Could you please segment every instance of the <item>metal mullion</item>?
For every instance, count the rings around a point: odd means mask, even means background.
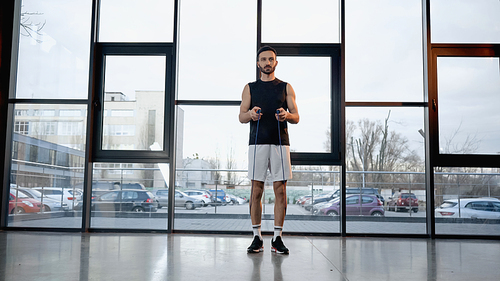
[[[345,102],[345,106],[348,107],[427,107],[428,104],[425,102]]]
[[[464,163],[466,163],[467,167],[490,168],[500,168],[500,156],[496,155],[474,154],[440,154],[435,161],[435,167],[464,167]]]
[[[424,109],[425,147],[424,151],[425,155],[425,176],[426,202],[429,202],[426,205],[426,233],[431,238],[435,238],[435,224],[434,207],[435,203],[434,192],[434,162],[435,158],[433,152],[433,147],[437,144],[432,140],[438,130],[431,124],[436,116],[434,111],[431,116],[431,110],[434,110],[431,96],[430,95],[430,81],[434,81],[431,71],[432,71],[431,43],[430,0],[421,0],[422,5],[421,9],[422,17],[422,35],[423,67],[423,97],[427,105]]]
[[[176,151],[177,145],[176,141],[177,137],[177,110],[176,101],[178,94],[178,87],[177,87],[179,68],[178,69],[179,61],[178,51],[180,44],[179,36],[180,34],[180,0],[174,0],[173,34],[172,50],[171,75],[172,80],[170,85],[171,89],[171,94],[167,97],[170,101],[170,110],[168,112],[170,115],[170,119],[169,130],[169,141],[168,139],[169,147],[169,171],[170,175],[168,184],[170,188],[168,192],[169,196],[167,210],[167,219],[166,232],[170,234],[174,228],[175,200],[175,191],[174,191],[176,179]]]
[[[2,149],[0,152],[0,187],[2,187],[0,193],[0,229],[4,229],[8,223],[9,188],[8,187],[10,182],[12,133],[13,117],[13,106],[8,103],[8,98],[12,96],[16,83],[15,79],[16,75],[19,34],[19,24],[13,24],[20,21],[20,17],[21,1],[5,1],[0,4],[0,40],[2,44],[0,55],[0,61],[4,64],[0,70],[0,131],[4,131],[4,135],[0,141],[0,146]]]
[[[343,238],[347,235],[346,212],[346,192],[346,176],[347,172],[346,153],[346,132],[345,128],[346,120],[346,104],[345,100],[346,96],[345,81],[346,76],[345,73],[345,0],[340,0],[340,30],[341,28],[340,37],[340,74],[340,124],[341,128],[340,135],[340,146],[341,173],[340,188],[342,196],[340,196],[340,202],[341,206],[340,213],[340,220],[339,224],[340,230],[340,234]]]
[[[329,56],[334,56],[339,54],[340,48],[340,44],[336,43],[261,43],[264,45],[270,45],[277,50],[280,56],[289,56],[293,55],[298,56],[322,56],[320,55]]]
[[[8,101],[9,103],[20,104],[53,104],[51,105],[58,104],[83,104],[87,105],[89,100],[85,99],[34,99],[9,99]]]
[[[85,154],[85,161],[83,186],[82,219],[81,231],[87,232],[90,228],[91,220],[91,205],[92,189],[93,163],[92,158],[94,146],[93,140],[94,136],[95,109],[93,104],[96,94],[94,86],[96,82],[95,75],[95,67],[97,63],[96,52],[96,42],[98,41],[99,27],[99,16],[100,0],[92,0],[92,7],[91,31],[90,42],[89,70],[88,93],[88,99],[86,100],[87,106],[87,128]]]
[[[176,100],[175,103],[176,105],[180,105],[201,106],[238,106],[242,103],[241,102],[240,100],[234,101],[236,100]]]
[[[459,43],[431,43],[431,48],[447,48],[464,49],[485,48],[491,48],[498,49],[500,48],[500,44],[496,43],[471,44]]]
[[[468,46],[461,47],[457,46],[442,46],[440,47],[432,46],[431,49],[432,54],[438,57],[448,57],[446,56],[455,57],[479,57],[500,56],[500,45],[498,46],[490,46],[488,47],[484,46],[482,47],[478,46],[474,47]]]

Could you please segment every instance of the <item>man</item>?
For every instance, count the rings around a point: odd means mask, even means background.
[[[264,189],[264,183],[269,169],[275,195],[274,218],[274,236],[271,242],[271,251],[278,253],[288,254],[289,252],[282,240],[282,232],[287,206],[286,181],[292,177],[287,122],[294,124],[299,123],[299,116],[295,98],[295,93],[291,85],[276,78],[274,72],[278,62],[276,58],[276,50],[268,46],[264,46],[257,51],[257,66],[261,73],[261,78],[245,86],[242,95],[242,101],[240,107],[239,120],[242,124],[250,122],[249,159],[249,169],[248,176],[252,181],[250,204],[250,212],[254,237],[252,244],[248,247],[247,252],[251,253],[263,251],[263,241],[261,231],[262,204],[261,200]]]

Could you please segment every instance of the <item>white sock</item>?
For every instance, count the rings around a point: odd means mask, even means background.
[[[261,226],[260,224],[258,225],[252,225],[253,232],[254,236],[257,236],[261,239],[259,240],[263,240],[261,232]]]
[[[282,231],[283,227],[281,226],[274,226],[274,234],[273,241],[275,241],[277,237],[282,235]]]

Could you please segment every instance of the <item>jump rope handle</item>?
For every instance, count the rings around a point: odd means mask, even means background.
[[[283,183],[284,185],[286,181],[284,171],[284,165],[283,156],[282,145],[281,138],[280,123],[279,118],[280,110],[278,109],[277,108],[276,113],[278,116],[278,130],[279,142],[281,157],[282,168],[283,176]]]

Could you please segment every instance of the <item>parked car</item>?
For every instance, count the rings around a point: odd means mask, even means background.
[[[237,196],[230,194],[225,195],[228,196],[230,199],[230,203],[233,204],[242,204],[246,203],[246,200],[238,196]]]
[[[72,188],[50,187],[36,187],[32,188],[40,192],[47,197],[52,198],[61,202],[67,204],[69,210],[73,210],[74,207],[81,206],[83,193],[80,189]]]
[[[22,192],[12,192],[11,190],[9,198],[9,214],[35,213],[41,211],[42,205],[40,201],[34,199],[29,197],[29,196]]]
[[[488,219],[500,219],[500,200],[495,198],[460,198],[460,205],[458,199],[453,199],[445,200],[439,207],[435,209],[435,217],[456,218]]]
[[[156,212],[158,208],[158,202],[152,192],[145,190],[128,189],[126,190],[113,190],[98,196],[92,199],[92,211],[132,212]]]
[[[395,196],[390,197],[391,200],[387,203],[388,207],[388,211],[392,210],[396,212],[403,210],[405,211],[409,211],[411,210],[416,213],[418,212],[418,200],[414,193],[410,193],[398,192],[393,195]]]
[[[201,201],[198,199],[189,196],[185,193],[181,191],[175,190],[175,207],[184,207],[187,209],[193,210],[193,209],[201,207],[203,205]],[[164,207],[168,206],[168,189],[158,189],[160,190],[156,190],[155,196],[161,206]]]
[[[327,202],[335,198],[334,193],[335,192],[328,192],[330,193],[325,193],[316,195],[310,198],[306,199],[304,206],[305,209],[309,211],[311,211],[313,210],[313,206],[319,203],[322,203]]]
[[[145,186],[143,184],[139,183],[122,183],[120,187],[120,189],[133,189],[146,190]]]
[[[226,196],[226,194],[224,190],[222,189],[210,189],[212,190],[208,190],[212,193],[213,197],[214,200],[212,204],[226,205],[227,204],[230,202],[230,198]]]
[[[189,196],[197,199],[201,201],[203,206],[207,206],[212,203],[212,197],[211,193],[206,190],[185,190],[184,193],[185,193]]]
[[[92,190],[115,190],[120,189],[120,182],[106,181],[92,181]],[[76,187],[81,187],[82,190],[83,188],[83,186],[78,186]]]
[[[65,203],[61,203],[61,201],[59,200],[54,199],[44,195],[38,191],[34,189],[28,188],[19,188],[17,189],[11,189],[11,192],[15,193],[16,190],[25,194],[29,197],[34,199],[38,201],[43,205],[43,209],[45,212],[56,211],[67,211],[69,206]]]
[[[299,197],[296,201],[296,205],[297,204],[301,206],[304,207],[304,205],[307,199],[312,197],[310,196],[312,195],[307,195]]]
[[[385,212],[383,207],[383,203],[374,195],[365,195],[358,194],[354,195],[350,195],[346,197],[346,216],[384,216]],[[337,199],[332,200],[331,204],[327,207],[320,209],[319,214],[323,215],[338,216],[340,212],[340,198],[335,198]]]
[[[360,193],[364,194],[375,195],[383,203],[385,203],[385,201],[384,197],[380,195],[378,190],[379,189],[366,187],[362,188],[358,188],[360,187],[355,188],[349,187],[350,188],[346,188],[346,193],[347,195],[352,194],[360,194]],[[340,195],[340,190],[336,190],[334,193],[333,198],[339,197]]]

